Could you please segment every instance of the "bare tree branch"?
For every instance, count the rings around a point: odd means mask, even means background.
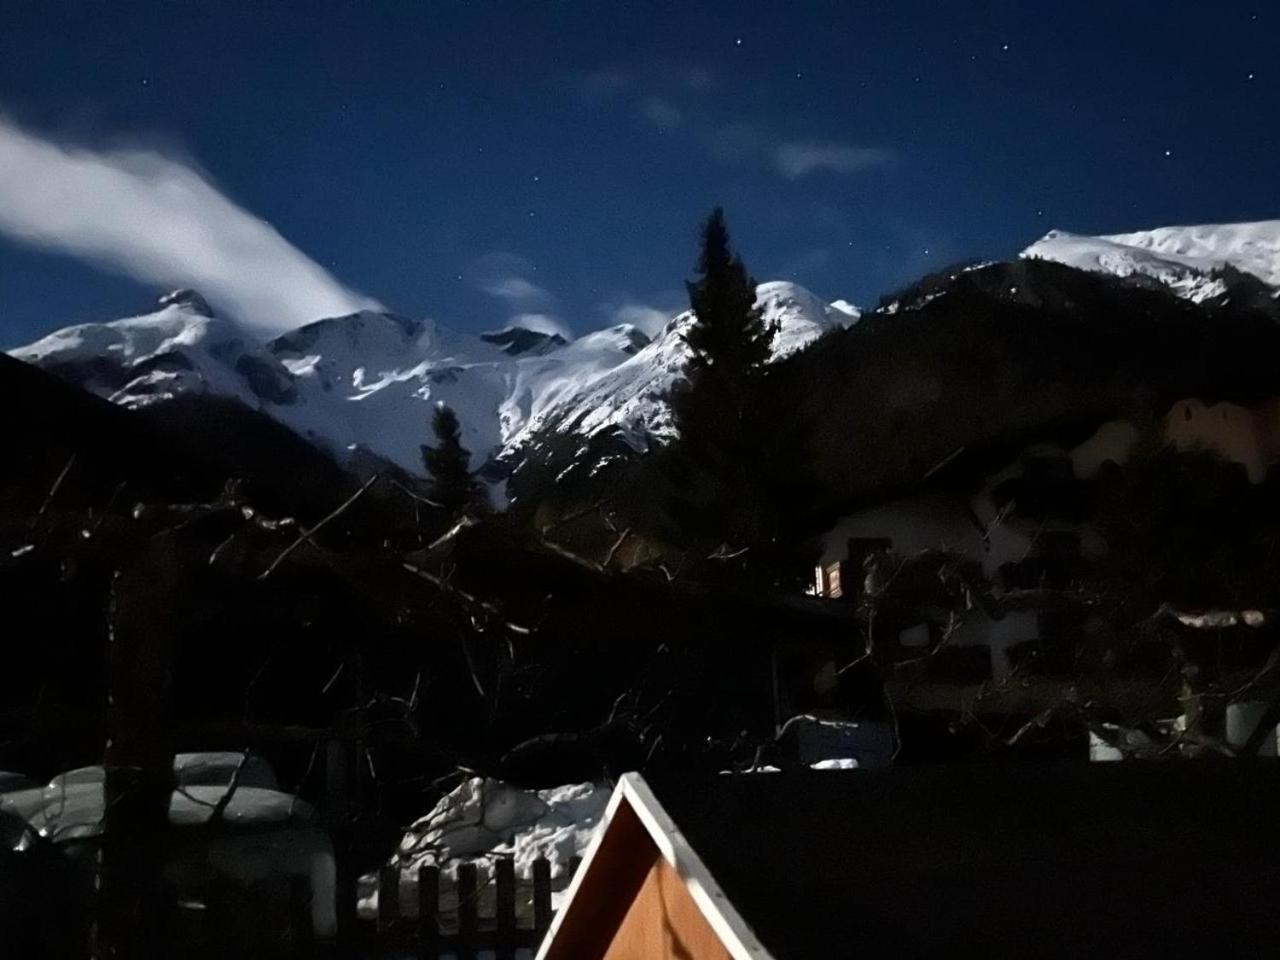
[[[258,580],[263,580],[270,576],[273,571],[304,542],[309,542],[313,536],[329,523],[341,515],[349,508],[380,479],[381,474],[374,474],[350,497],[337,508],[318,522],[315,526],[301,532],[300,536],[292,542],[276,558],[259,576]]]

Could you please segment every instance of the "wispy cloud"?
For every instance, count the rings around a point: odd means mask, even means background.
[[[731,164],[757,163],[768,155],[769,139],[768,131],[760,125],[746,122],[736,122],[703,128],[699,132],[700,140],[713,158]]]
[[[709,91],[715,84],[715,77],[708,68],[694,65],[674,72],[684,87],[692,92],[702,92]]]
[[[594,109],[633,110],[633,116],[664,135],[678,129],[708,156],[724,163],[751,167],[794,181],[821,172],[850,175],[889,165],[898,158],[894,150],[881,146],[797,139],[774,126],[732,116],[726,112],[731,105],[719,94],[720,86],[714,73],[699,64],[655,61],[629,65],[626,70],[610,69],[576,76],[574,91],[579,102]]]
[[[578,99],[594,107],[632,107],[639,119],[663,133],[680,128],[709,156],[721,162],[767,170],[788,180],[797,180],[818,172],[851,175],[893,163],[897,153],[886,147],[788,139],[773,127],[753,121],[727,119],[717,105],[714,76],[704,68],[693,66],[668,66],[662,69],[621,72],[603,71],[579,78]]]
[[[784,177],[794,180],[819,171],[852,174],[889,164],[896,158],[894,152],[885,148],[826,143],[804,143],[790,142],[777,146],[774,156],[777,171]]]
[[[629,72],[618,70],[601,70],[574,77],[573,92],[578,101],[585,106],[592,107],[602,106],[614,100],[634,85],[634,77]]]
[[[483,256],[472,262],[468,269],[469,279],[474,287],[504,302],[509,313],[507,324],[544,333],[559,335],[568,341],[574,339],[573,333],[558,314],[556,297],[529,277],[536,272],[536,267],[530,260],[517,254],[502,252],[494,252]]]
[[[558,336],[567,341],[574,340],[574,334],[560,318],[551,314],[529,313],[520,313],[511,317],[508,322],[510,326],[530,330],[534,332]]]
[[[284,238],[273,226],[228,199],[197,170],[149,150],[96,151],[54,143],[25,131],[0,115],[0,232],[30,246],[62,252],[150,284],[195,287],[218,309],[250,326],[279,331],[319,318],[379,307],[376,301],[349,289]]]
[[[703,65],[654,60],[632,65],[629,69],[610,68],[572,75],[570,82],[573,96],[583,106],[597,108],[621,101],[634,104],[642,115],[652,101],[662,101],[669,110],[682,110],[678,101],[704,98],[716,88],[716,76]]]
[[[651,337],[659,333],[675,313],[648,304],[640,303],[624,303],[614,308],[610,313],[610,325],[628,324],[636,327]]]
[[[672,128],[680,125],[683,118],[683,110],[661,97],[649,96],[641,100],[639,107],[640,115],[648,122],[659,128]]]
[[[530,306],[541,303],[550,303],[552,299],[549,293],[543,288],[520,276],[508,276],[494,279],[482,286],[483,290],[493,296],[506,300],[514,306]]]
[[[600,310],[609,326],[628,324],[636,327],[651,337],[656,336],[671,319],[687,307],[687,299],[682,292],[674,289],[644,296],[621,295],[601,305]]]

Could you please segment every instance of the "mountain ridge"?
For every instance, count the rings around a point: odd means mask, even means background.
[[[429,439],[431,405],[446,402],[458,413],[475,466],[512,460],[538,431],[553,430],[590,434],[604,430],[621,430],[638,450],[653,436],[665,439],[671,432],[665,396],[682,372],[687,353],[681,333],[693,319],[689,311],[676,316],[653,339],[627,324],[597,330],[570,341],[516,327],[477,335],[463,334],[427,320],[374,311],[321,319],[264,341],[216,316],[195,292],[178,290],[162,298],[157,311],[119,320],[70,326],[9,353],[124,407],[136,409],[185,397],[204,395],[236,400],[273,418],[344,463],[360,462],[369,454],[409,471],[421,473],[420,446]],[[759,302],[767,318],[779,322],[775,356],[789,355],[828,330],[856,322],[859,312],[843,301],[831,306],[796,284],[775,282],[759,285]]]
[[[515,326],[472,336],[433,322],[374,310],[316,320],[265,341],[217,316],[194,290],[167,293],[153,312],[109,322],[72,325],[9,353],[124,407],[138,409],[202,395],[236,401],[275,420],[358,473],[385,463],[420,475],[422,444],[430,440],[429,418],[435,403],[447,403],[458,413],[474,467],[498,488],[534,447],[584,451],[606,449],[625,457],[675,436],[667,395],[682,376],[689,355],[683,334],[694,318],[689,310],[674,316],[652,337],[627,324],[596,330],[572,340]],[[1052,231],[1025,249],[1013,264],[1046,261],[1199,304],[1253,304],[1275,317],[1280,308],[1280,220],[1254,223],[1163,228],[1097,237]],[[828,333],[864,323],[862,311],[842,300],[827,302],[795,283],[774,280],[757,286],[757,302],[766,320],[777,324],[773,359],[790,357]],[[986,277],[988,264],[979,264],[931,274],[865,316],[880,321],[947,295],[961,276]],[[1032,293],[1013,284],[998,296],[1024,299]]]
[[[1119,277],[1140,276],[1159,281],[1179,295],[1197,302],[1226,293],[1230,284],[1224,273],[1233,269],[1251,275],[1271,287],[1280,287],[1280,220],[1244,223],[1162,227],[1120,234],[1087,236],[1054,229],[1021,252],[1020,258],[1050,260],[1092,272],[1108,273]]]

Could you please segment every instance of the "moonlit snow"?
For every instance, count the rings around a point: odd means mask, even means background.
[[[584,855],[613,790],[609,784],[582,783],[541,790],[526,790],[493,779],[477,777],[465,781],[439,801],[433,809],[408,829],[392,862],[402,873],[400,889],[402,915],[417,916],[417,871],[424,866],[440,867],[441,914],[449,915],[457,909],[456,881],[458,865],[467,862],[476,863],[480,916],[492,915],[494,908],[492,879],[495,861],[504,858],[514,861],[517,913],[524,923],[532,922],[532,863],[541,856],[549,861],[554,906],[571,878],[571,860]],[[369,876],[359,908],[365,917],[376,917],[378,892]]]
[[[533,329],[520,336],[462,334],[432,322],[372,310],[316,321],[266,341],[213,314],[196,293],[181,291],[164,298],[158,311],[141,316],[65,328],[11,354],[61,375],[125,407],[138,408],[189,393],[232,398],[275,419],[343,461],[364,450],[417,474],[422,471],[420,445],[431,441],[429,422],[434,403],[445,402],[458,414],[474,466],[517,451],[542,429],[589,435],[612,430],[637,449],[673,434],[666,395],[682,373],[689,354],[681,335],[693,321],[689,311],[672,318],[652,340],[638,328],[624,323],[568,341]],[[777,321],[774,356],[791,354],[829,330],[857,322],[859,311],[843,300],[829,306],[799,285],[777,281],[758,287],[758,300],[767,321]]]
[[[1142,275],[1161,281],[1181,296],[1198,302],[1225,293],[1225,285],[1212,275],[1227,265],[1253,275],[1271,286],[1280,286],[1280,220],[1251,223],[1173,227],[1104,236],[1085,236],[1054,230],[1022,252],[1024,258],[1050,260],[1084,270],[1121,276]]]

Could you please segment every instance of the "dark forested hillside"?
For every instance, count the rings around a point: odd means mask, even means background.
[[[1022,260],[943,272],[900,292],[848,329],[832,331],[809,347],[767,369],[754,400],[763,437],[756,443],[773,466],[767,472],[795,532],[863,503],[920,486],[938,475],[935,468],[985,462],[995,466],[1029,443],[1053,439],[1081,441],[1109,418],[1153,421],[1182,396],[1249,403],[1280,393],[1280,301],[1254,278],[1237,278],[1227,295],[1201,303],[1188,302],[1146,278],[1118,279],[1041,261]],[[638,454],[601,436],[592,446],[549,436],[512,482],[521,503],[577,503],[608,498],[625,514],[628,504],[637,516],[661,515],[662,485]]]
[[[971,458],[989,450],[996,454],[1064,432],[1089,433],[1102,421],[1120,416],[1146,420],[1162,415],[1180,397],[1249,402],[1280,392],[1280,370],[1275,362],[1280,343],[1277,301],[1227,297],[1197,305],[1147,284],[1091,274],[1045,262],[1019,260],[941,275],[906,291],[847,331],[836,331],[772,371],[764,403],[777,413],[781,437],[805,435],[810,470],[826,501],[843,506],[920,483],[933,468],[958,452]]]

